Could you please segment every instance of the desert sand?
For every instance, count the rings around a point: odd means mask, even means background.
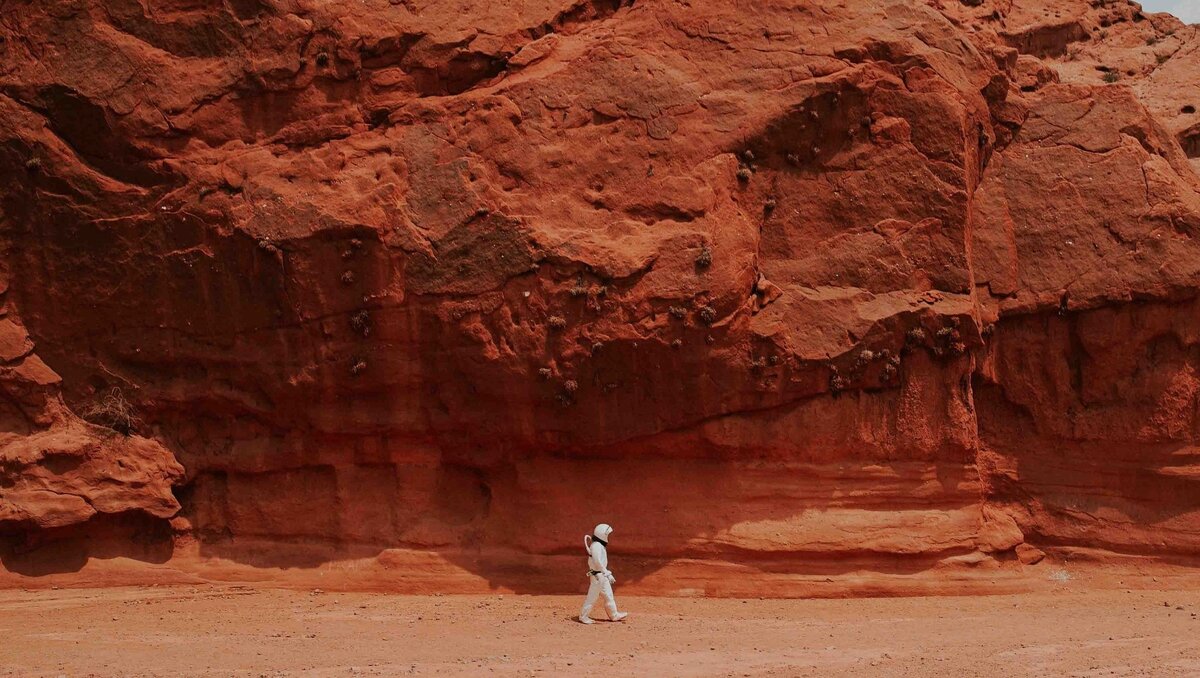
[[[583,626],[572,619],[581,600],[576,596],[417,596],[266,589],[241,586],[141,587],[0,592],[0,676],[391,676],[395,675],[598,676],[1190,676],[1200,675],[1200,593],[1195,590],[1083,589],[1066,580],[1053,591],[1022,595],[831,600],[770,600],[622,597],[619,602],[633,614],[626,622]],[[1150,579],[1127,584],[1155,586]]]

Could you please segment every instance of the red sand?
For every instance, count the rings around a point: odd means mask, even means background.
[[[154,587],[0,592],[0,675],[168,675],[211,676],[481,675],[864,676],[1194,676],[1200,674],[1200,591],[1083,590],[1068,581],[1052,592],[1007,596],[834,600],[760,600],[621,597],[620,602],[633,614],[626,623],[585,626],[573,622],[580,596],[407,596],[252,589],[247,587]]]

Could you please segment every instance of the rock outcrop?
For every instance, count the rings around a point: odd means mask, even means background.
[[[580,0],[438,4],[407,0],[330,3],[313,0],[58,0],[18,3],[0,22],[0,239],[14,324],[0,332],[9,409],[41,397],[56,414],[37,425],[9,416],[0,525],[22,538],[102,512],[138,511],[169,523],[170,568],[198,575],[293,580],[338,567],[349,584],[452,591],[487,586],[523,591],[571,590],[580,582],[578,536],[600,521],[613,523],[626,579],[646,591],[780,594],[957,591],[1043,579],[1037,563],[1065,555],[1191,563],[1200,552],[1200,464],[1196,450],[1200,352],[1200,100],[1200,30],[1126,2],[982,0],[764,2]],[[107,433],[77,418],[118,388],[142,422],[135,437]],[[21,572],[23,553],[1,561]]]
[[[161,518],[171,518],[180,508],[171,487],[183,477],[183,470],[170,451],[152,440],[88,423],[71,412],[62,401],[59,377],[39,358],[26,331],[5,306],[0,306],[0,495],[0,531],[16,532],[42,531],[85,523],[98,514],[140,512]],[[0,279],[0,301],[5,291],[4,279]],[[97,411],[100,422],[113,424]]]

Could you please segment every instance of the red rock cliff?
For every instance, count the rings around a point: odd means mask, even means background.
[[[1074,0],[765,1],[567,0],[473,2],[274,0],[14,0],[0,19],[0,242],[3,252],[0,388],[0,558],[11,582],[53,572],[126,571],[305,580],[414,589],[574,590],[582,562],[578,536],[601,520],[615,524],[614,566],[641,590],[725,593],[890,593],[1029,581],[1040,556],[1192,563],[1200,550],[1200,115],[1200,30],[1129,3]],[[132,403],[132,418],[116,425],[103,404],[115,394]]]

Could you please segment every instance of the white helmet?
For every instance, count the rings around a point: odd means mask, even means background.
[[[594,537],[603,541],[607,542],[611,533],[612,533],[613,529],[610,525],[602,523],[595,527],[593,533]]]

